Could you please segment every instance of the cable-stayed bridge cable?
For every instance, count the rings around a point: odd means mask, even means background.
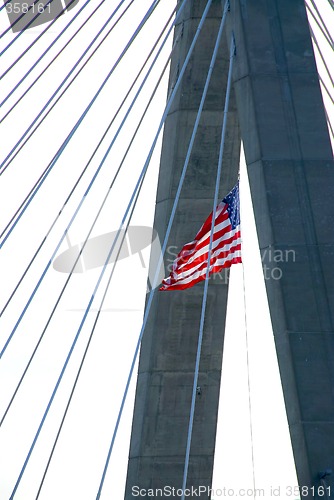
[[[320,20],[322,26],[321,27],[315,16],[312,14],[316,22],[322,33],[328,42],[331,48],[333,49],[334,47],[334,42],[330,32],[329,31],[327,26],[321,14],[314,1],[315,0],[308,0],[310,1]]]
[[[201,310],[197,349],[192,392],[191,405],[189,419],[185,458],[182,487],[182,500],[185,500],[185,494],[187,483],[192,435],[195,410],[201,353],[204,330],[204,324],[208,291],[210,270],[210,265],[213,241],[213,235],[216,216],[216,208],[218,204],[218,198],[222,165],[223,155],[227,125],[227,119],[232,78],[232,73],[235,50],[234,38],[232,34],[230,45],[230,63],[228,75],[223,120],[221,139],[217,171],[213,205],[211,228],[208,255],[208,263],[206,273]],[[229,0],[226,0],[224,11],[215,46],[210,66],[210,71],[207,77],[207,85],[209,84],[212,72],[214,67],[219,45],[229,5]]]
[[[310,0],[320,19],[323,26],[323,28],[319,23],[316,17],[307,3],[306,2],[306,7],[316,23],[322,34],[333,50],[333,40],[327,27],[320,13],[313,0]],[[331,82],[334,88],[334,82],[330,71],[325,58],[321,50],[320,45],[310,24],[310,31],[312,40],[317,49],[328,76]],[[327,94],[333,105],[334,104],[334,100],[332,95],[322,76],[318,69],[318,75],[320,83],[323,88]],[[325,113],[329,131],[333,138],[333,129],[330,118],[325,106]]]
[[[35,6],[40,0],[34,0],[32,4],[29,5],[24,1],[20,6],[23,12],[22,13],[0,36],[0,39],[12,29],[31,9],[34,11]],[[39,4],[37,9],[37,15],[33,19],[20,29],[20,32],[11,43],[10,45],[14,43],[18,37],[25,30],[31,25],[33,25],[33,23],[38,17],[44,13],[46,7],[51,7],[52,3],[55,0],[51,0],[45,4]],[[71,0],[55,17],[52,21],[47,27],[26,50],[22,53],[20,57],[24,55],[26,51],[30,49],[36,42],[53,24],[65,11],[69,9],[71,5],[75,0]],[[28,5],[28,6],[27,10],[23,11],[23,5]],[[13,2],[14,7],[19,4],[17,2]],[[9,44],[4,51],[0,55],[6,51],[9,46]],[[42,11],[39,7],[42,6]],[[17,60],[13,63],[16,64]],[[50,8],[48,9],[50,14]]]
[[[253,492],[256,492],[255,463],[254,448],[254,433],[252,419],[252,408],[251,393],[250,370],[250,363],[248,331],[247,310],[246,292],[245,273],[244,264],[242,261],[243,290],[244,319],[245,332],[246,354],[247,375],[248,395],[249,421],[249,427],[251,446],[252,477],[253,487]]]
[[[23,465],[17,479],[10,497],[10,500],[14,499],[17,490],[29,461],[34,448],[54,399],[73,352],[93,302],[103,277],[104,273],[117,241],[117,235],[110,250],[91,297],[86,308],[85,312],[71,346],[59,376],[55,385],[51,396],[47,405],[40,423]],[[129,203],[122,220],[122,226],[123,226],[133,201],[134,196],[132,195]],[[141,174],[134,189],[136,191],[140,182]]]
[[[131,147],[155,95],[162,78],[170,61],[172,53],[175,47],[176,42],[166,62],[158,80],[134,132],[130,142],[126,150],[119,166],[110,185],[91,226],[76,258],[73,264],[69,274],[53,308],[45,325],[37,343],[32,353],[20,379],[3,415],[0,422],[0,428],[3,423],[22,383],[30,366],[41,343],[45,333],[58,306],[61,299],[77,265],[86,246],[86,244],[95,226],[112,189],[123,164]]]
[[[144,176],[138,189],[133,205],[124,229],[123,234],[112,269],[109,276],[94,322],[77,372],[61,421],[49,456],[47,464],[42,477],[36,497],[36,500],[38,499],[46,477],[56,446],[68,412],[81,372],[98,322],[103,305],[109,289],[110,285],[118,260],[133,214],[144,182]]]
[[[312,10],[306,2],[306,7],[308,11],[312,17],[315,23],[316,23],[322,34],[330,46],[333,48],[333,42],[332,38],[329,38],[323,27],[315,15]]]
[[[154,140],[147,159],[141,171],[133,191],[116,236],[100,274],[92,295],[89,301],[84,314],[65,361],[62,369],[56,383],[50,399],[48,403],[38,428],[25,460],[10,497],[10,500],[12,500],[20,483],[29,460],[47,416],[62,379],[82,329],[100,284],[104,275],[105,271],[122,229],[127,219],[137,193],[140,186],[145,176],[159,135],[164,121],[159,126],[159,131]]]
[[[104,42],[135,0],[131,0],[129,4],[125,9],[117,20],[109,30],[78,71],[62,92],[47,111],[45,114],[37,124],[30,134],[4,167],[0,173],[0,177],[23,148],[44,121],[76,79]],[[49,165],[53,162],[58,154],[60,156],[67,145],[70,139],[80,125],[83,118],[90,108],[88,107],[85,111],[63,143],[52,160]],[[108,80],[112,73],[120,62],[122,57],[123,57],[130,46],[133,40],[132,40],[123,52],[116,62],[106,80]],[[106,82],[105,80],[93,99],[95,99],[104,86]],[[21,209],[22,205],[18,208],[18,212]],[[43,109],[40,114],[40,116],[43,112]],[[51,102],[51,98],[49,102]]]
[[[60,247],[86,198],[104,163],[124,124],[129,115],[140,92],[148,76],[146,76],[129,107],[115,135],[92,178],[85,192],[73,214],[70,221],[58,243],[49,261],[43,271],[34,288],[17,321],[2,349],[0,353],[0,358],[2,357],[25,314],[37,291],[44,278],[44,277],[51,265],[52,261],[56,255]],[[160,53],[169,35],[168,32],[160,48],[158,53]],[[155,66],[152,62],[151,69]],[[169,31],[170,32],[172,30],[173,24]],[[154,61],[155,61],[159,54],[157,54]],[[160,125],[162,128],[163,122]]]
[[[7,229],[9,230],[0,243],[0,250],[8,238],[42,185],[56,163],[65,149],[87,114],[91,108],[115,69],[116,69],[122,58],[129,48],[156,6],[154,1],[148,12],[131,38],[104,80],[102,84],[74,126],[41,176],[35,189],[35,186],[32,192],[28,194],[28,199],[25,199],[14,216],[16,220],[11,219],[5,230],[2,232],[1,237]],[[13,223],[9,229],[9,225],[13,222]],[[135,0],[131,0],[132,3]]]
[[[164,240],[153,280],[152,287],[146,305],[142,326],[138,338],[123,395],[116,422],[100,483],[96,499],[100,499],[111,455],[117,434],[124,407],[137,358],[139,351],[143,335],[149,315],[158,279],[160,267],[163,263],[163,256],[166,250],[169,236],[174,219],[184,180],[189,163],[192,146],[190,141],[187,154],[181,174],[179,183],[168,224]],[[170,101],[168,101],[165,112],[166,117],[170,106],[181,81],[199,35],[208,13],[212,0],[208,0],[186,57],[175,86],[171,94]],[[181,7],[184,7],[186,0],[185,0]]]
[[[1,243],[0,241],[0,250],[3,245],[14,228],[21,217],[43,183],[53,167],[68,144],[81,122],[79,121],[85,116],[82,115],[55,155],[33,186],[23,201],[0,234],[0,239],[4,236],[7,230],[9,230]],[[84,65],[52,106],[34,130],[27,140],[31,137],[31,136],[41,124],[68,88],[84,67]],[[128,46],[116,62],[107,78],[107,80],[118,64],[129,46]],[[111,126],[126,98],[124,100],[107,128],[105,135]],[[85,112],[89,110],[88,106]],[[135,1],[131,0],[131,3]],[[126,12],[125,10],[122,15]],[[119,18],[117,22],[121,19]],[[107,82],[105,81],[103,85]],[[102,87],[100,87],[99,92]],[[16,155],[12,158],[14,159]],[[90,57],[92,57],[92,53]],[[87,64],[87,60],[85,64]],[[97,94],[95,96],[96,99]]]
[[[324,88],[327,94],[333,105],[334,105],[334,101],[333,97],[330,92],[328,88],[320,74],[318,74],[320,82]]]
[[[328,76],[334,88],[334,81],[328,66],[321,50],[318,42],[313,31],[311,25],[310,28],[311,36],[317,48],[322,61],[326,70]]]
[[[103,277],[110,258],[117,242],[121,229],[119,229],[100,274],[92,295],[89,301],[82,319],[67,356],[48,403],[38,428],[25,460],[10,497],[10,500],[13,499],[19,485],[36,443],[45,421],[54,399],[75,347],[95,297]],[[143,172],[141,172],[125,213],[122,220],[121,227],[122,228],[130,210],[136,193],[141,182]]]
[[[10,161],[6,164],[7,160],[9,159],[38,120],[61,89],[73,72],[78,64],[79,64],[97,39],[104,30],[115,15],[125,0],[121,0],[118,5],[103,25],[80,57],[70,71],[62,81],[50,98],[38,114],[6,157],[0,165],[1,170],[0,175],[7,168],[16,155],[10,159]],[[102,85],[94,97],[82,116],[84,116],[97,97],[109,78],[114,68],[114,66],[111,71],[107,76]],[[107,35],[108,35],[121,19],[129,6],[128,6],[118,19],[114,23]],[[137,31],[131,38],[131,39],[127,46],[132,43],[137,33]],[[125,48],[121,55],[117,60],[117,64],[126,51]],[[129,5],[133,3],[134,0],[132,0]],[[144,24],[143,20],[140,27]],[[79,121],[81,124],[81,117]],[[32,136],[30,135],[28,139]],[[90,59],[91,55],[88,60]]]
[[[66,206],[79,183],[102,143],[118,115],[120,111],[134,87],[155,49],[156,48],[176,9],[175,7],[166,23],[151,49],[140,69],[125,95],[122,101],[108,125],[102,136],[85,166],[66,198],[62,206],[47,232],[22,275],[8,299],[0,312],[0,317],[2,316],[30,268],[56,223],[62,214],[63,211]],[[179,38],[180,34],[178,34],[171,52],[172,53]],[[13,219],[12,219],[6,227],[4,231],[6,231]],[[136,133],[141,122],[140,120],[135,132]],[[32,190],[37,186],[38,182],[37,181]],[[122,163],[125,158],[123,157]],[[168,60],[170,59],[171,55],[170,55]],[[0,237],[4,234],[3,232]],[[32,191],[30,191],[29,196]],[[26,197],[25,202],[28,197]],[[18,212],[16,212],[15,217]]]
[[[0,6],[0,13],[4,8],[5,10],[6,6],[13,0],[6,0],[2,6]]]
[[[91,0],[87,0],[73,18],[72,17],[65,27],[61,32],[53,41],[42,54],[34,63],[19,81],[11,90],[8,94],[0,104],[0,108],[16,90],[47,53],[60,38],[85,8]],[[9,113],[36,82],[40,77],[53,62],[62,52],[66,48],[68,47],[70,43],[85,25],[93,16],[95,13],[104,2],[106,0],[102,0],[100,3],[71,37],[65,44],[61,50],[57,54],[42,72],[19,99],[12,107],[4,116],[1,120],[0,123],[4,120]],[[46,30],[36,38],[36,39],[7,69],[1,76],[0,79],[2,79],[15,65],[23,56],[36,42],[39,38]],[[71,0],[71,3],[75,1],[76,0]],[[50,24],[47,29],[52,25]]]
[[[13,44],[24,32],[24,30],[21,30],[16,37],[0,52],[0,56],[2,56]],[[37,13],[36,16],[33,17],[31,21],[30,20],[24,28],[26,29],[27,28],[39,17],[40,13]],[[50,5],[53,0],[47,0],[47,1],[44,5],[44,7]],[[35,0],[35,3],[39,1],[40,0]],[[7,29],[6,33],[8,31]]]
[[[334,139],[334,130],[332,125],[328,114],[326,108],[325,111],[327,122],[332,138]]]
[[[91,102],[79,119],[59,149],[38,179],[30,191],[0,234],[1,239],[13,222],[13,225],[10,231],[14,228],[16,224],[15,219],[16,217],[20,218],[23,213],[45,179],[49,172],[57,161],[76,131],[85,115],[89,111],[92,101]],[[41,124],[61,98],[74,80],[82,70],[87,63],[89,59],[88,59],[63,92],[49,110],[28,138],[27,141]],[[110,76],[117,66],[130,45],[126,47],[112,68],[106,79],[96,94],[93,99],[95,99]],[[131,4],[129,4],[125,11],[121,14],[123,15],[116,21],[112,29],[124,14]],[[0,250],[3,245],[5,239],[0,244]],[[10,160],[10,161],[5,168],[9,165],[16,155]],[[90,56],[91,59],[95,51]],[[131,0],[132,4],[135,0]],[[7,238],[7,234],[5,238]]]
[[[0,34],[0,39],[11,30],[13,26],[19,22],[26,14],[28,12],[32,9],[34,9],[35,4],[40,0],[34,0],[30,6],[29,4],[27,11],[22,13],[4,32]],[[49,6],[52,2],[54,0],[51,0],[51,2],[49,2]],[[27,24],[23,29],[27,28],[28,26]],[[0,54],[1,57],[2,53],[2,51]]]

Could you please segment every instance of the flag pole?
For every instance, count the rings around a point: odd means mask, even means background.
[[[200,322],[197,351],[192,393],[192,397],[189,421],[184,470],[182,489],[182,496],[181,500],[185,500],[185,493],[188,475],[190,451],[191,445],[193,424],[195,409],[201,351],[203,336],[206,305],[210,270],[210,264],[213,240],[213,234],[216,215],[216,209],[218,202],[219,187],[222,167],[222,163],[227,123],[227,118],[232,78],[233,61],[235,54],[235,45],[234,36],[232,33],[230,48],[230,62],[228,76],[224,110],[223,115],[223,120],[221,140],[218,163],[214,198],[209,248],[208,253],[208,266],[207,266],[202,303]],[[218,43],[229,6],[229,1],[227,0],[225,6],[219,34],[217,38]]]

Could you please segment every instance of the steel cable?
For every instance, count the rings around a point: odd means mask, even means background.
[[[68,232],[83,204],[97,177],[105,161],[123,126],[130,113],[147,77],[146,77],[142,83],[124,117],[112,141],[106,151],[85,192],[73,214],[69,222],[52,255],[36,284],[18,319],[14,327],[6,341],[0,353],[0,357],[1,359],[15,333],[34,297],[47,272],[50,267],[52,262]],[[165,43],[168,35],[167,35],[163,44]],[[151,11],[153,4],[152,4],[149,11]]]
[[[34,358],[54,314],[67,287],[86,245],[102,211],[119,174],[130,149],[139,130],[156,92],[169,63],[173,51],[175,47],[175,44],[166,62],[158,80],[142,115],[122,159],[96,215],[77,256],[74,262],[67,278],[57,299],[36,345],[23,372],[3,415],[0,422],[0,427],[1,427],[7,415],[19,389]]]
[[[7,0],[0,8],[0,13],[4,8],[5,10],[6,6],[13,0]]]
[[[138,178],[120,225],[116,236],[98,279],[91,297],[86,308],[85,312],[71,346],[57,381],[38,428],[30,448],[12,492],[10,499],[14,498],[16,492],[28,463],[33,450],[43,426],[60,384],[82,329],[92,304],[105,272],[108,263],[117,242],[120,233],[126,221],[127,220],[137,194],[139,188],[144,178],[159,135],[162,127],[162,124],[159,128],[159,134],[157,134],[150,150],[148,157]]]
[[[24,30],[21,30],[16,37],[0,52],[0,56],[2,56],[14,43],[24,32]],[[33,17],[31,21],[30,20],[24,28],[24,29],[28,28],[41,14],[39,13],[34,17]],[[44,7],[50,5],[53,0],[48,0]],[[11,27],[9,27],[0,37],[1,38],[5,33],[9,31]],[[37,2],[40,0],[35,0],[35,2],[31,5],[35,5],[33,4]],[[14,24],[19,21],[17,19]]]
[[[310,25],[310,28],[311,36],[317,48],[322,61],[326,70],[328,76],[334,88],[334,81],[325,59],[321,50],[318,42]]]
[[[143,20],[136,33],[132,37],[125,47],[95,95],[70,132],[55,155],[31,190],[4,229],[0,236],[1,238],[9,228],[7,233],[0,245],[0,250],[3,245],[15,227],[25,211],[45,180],[72,138],[102,90],[112,74],[131,45],[145,23]],[[34,130],[31,135],[35,132],[38,127],[63,95],[74,80],[73,79],[46,114],[38,125]],[[116,22],[113,27],[114,27],[124,14],[125,10]],[[134,0],[131,0],[131,2],[127,8],[132,4]],[[81,71],[83,69],[84,65],[80,70]],[[74,78],[75,78],[79,75],[77,74]]]
[[[12,155],[43,113],[66,82],[88,51],[109,23],[121,6],[126,0],[121,0],[116,8],[109,17],[97,34],[93,39],[80,57],[70,71],[66,76],[47,102],[38,114],[6,157],[0,165],[1,170],[0,175],[8,167],[11,162],[22,148],[22,146],[16,154],[12,157],[10,161],[6,164],[6,162]],[[129,5],[117,20],[109,31],[106,36],[108,36],[112,30],[117,24],[134,0],[132,0]],[[93,52],[89,57],[85,64],[87,63],[95,52]],[[34,133],[37,128],[37,126],[34,130]],[[66,91],[69,86],[64,90]],[[33,135],[31,134],[28,139]],[[28,141],[25,141],[24,145]],[[107,38],[105,36],[104,40]],[[73,79],[71,83],[75,80]]]
[[[162,264],[162,260],[167,247],[168,240],[174,219],[183,184],[189,163],[191,153],[196,131],[195,132],[196,124],[195,124],[180,178],[172,209],[160,255],[153,281],[151,290],[147,300],[142,326],[138,338],[130,368],[122,399],[112,437],[107,456],[99,487],[96,499],[100,499],[111,455],[116,438],[125,403],[140,347],[142,339],[149,315],[158,278],[159,270]],[[204,23],[211,4],[212,0],[208,0],[207,4],[204,11],[189,49],[185,59],[177,81],[166,107],[164,115],[164,119],[166,117],[176,92],[178,89],[188,63]],[[181,7],[185,7],[183,3]]]
[[[0,34],[0,39],[11,30],[11,28],[21,20],[29,10],[34,9],[35,4],[40,0],[34,0],[30,6],[28,7],[27,11],[23,13],[7,28],[4,32]],[[27,25],[21,29],[24,29],[28,27],[28,25]],[[53,0],[50,0],[49,5],[51,4]],[[8,10],[6,8],[7,12],[8,14]],[[3,54],[1,53],[0,53],[1,56]],[[15,7],[15,2],[14,5]]]
[[[330,37],[329,39],[327,34],[321,25],[313,12],[307,3],[306,2],[306,7],[308,11],[312,17],[315,23],[316,23],[322,34],[330,46],[333,48],[333,41]]]
[[[216,216],[216,210],[218,203],[218,198],[222,165],[224,147],[227,125],[227,119],[229,103],[229,99],[232,81],[232,76],[233,62],[235,54],[235,49],[234,38],[232,34],[230,45],[230,62],[228,76],[221,137],[218,165],[217,171],[213,204],[212,218],[209,244],[206,274],[202,301],[200,321],[193,383],[192,391],[191,404],[188,427],[187,439],[183,477],[182,488],[182,500],[185,500],[185,494],[187,483],[192,435],[195,412],[196,400],[200,363],[203,338],[206,307],[209,282],[211,254],[213,243],[213,235]],[[224,11],[213,54],[209,70],[213,70],[218,49],[225,21],[229,6],[229,0],[226,0]],[[207,78],[207,85],[209,83],[211,75],[209,71]]]
[[[323,34],[326,39],[333,50],[334,44],[334,43],[333,39],[321,14],[314,1],[315,0],[308,0],[310,1],[318,16],[321,22],[322,26],[322,28],[319,23],[318,21],[317,23]],[[316,20],[315,16],[313,14],[314,19]]]
[[[78,12],[70,20],[65,27],[61,32],[47,48],[43,53],[18,82],[0,104],[0,108],[16,90],[47,53],[59,39],[62,35],[75,20],[89,3],[92,0],[87,0]],[[94,10],[85,21],[78,29],[75,33],[66,43],[63,47],[31,85],[20,98],[15,105],[12,106],[12,107],[1,120],[0,123],[4,120],[9,113],[36,82],[40,77],[53,62],[68,45],[85,25],[89,21],[105,0],[102,0],[98,6]],[[36,42],[42,34],[44,34],[50,26],[51,28],[52,22],[43,33],[39,35],[39,36],[7,69],[1,76],[0,79],[4,77]],[[75,0],[71,0],[72,4]]]
[[[60,423],[42,478],[36,498],[37,500],[40,494],[47,473],[62,429],[76,388],[90,345],[97,325],[104,302],[110,286],[111,280],[113,276],[124,241],[139,197],[144,180],[144,176],[138,189],[129,217],[127,221],[114,263],[107,282],[100,305],[97,312],[85,349],[77,371],[73,385]],[[169,58],[161,74],[143,114],[141,119],[137,127],[131,142],[132,143],[137,132],[151,103],[169,62],[171,55]],[[129,147],[128,147],[121,163],[125,160]],[[71,272],[72,272],[79,259],[76,259],[76,261],[72,268]],[[90,234],[93,227],[97,219],[96,218],[89,233]],[[83,250],[81,247],[79,258]],[[89,235],[86,238],[85,242],[87,242]],[[100,213],[101,207],[98,214]]]
[[[334,100],[328,88],[320,74],[319,75],[318,74],[319,78],[319,79],[327,94],[333,105],[334,105]]]
[[[98,143],[83,170],[70,191],[57,215],[37,249],[29,263],[9,297],[6,302],[0,313],[0,318],[11,301],[30,268],[56,223],[59,219],[63,211],[66,206],[79,183],[102,143],[118,115],[120,111],[134,87],[139,78],[140,75],[145,67],[158,44],[173,15],[175,14],[176,6],[173,11],[162,30],[146,58],[143,64],[129,88],[117,110],[112,118]],[[176,41],[177,43],[178,38],[177,36]]]

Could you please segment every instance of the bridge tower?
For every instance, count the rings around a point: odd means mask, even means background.
[[[298,480],[301,486],[319,486],[321,472],[334,467],[334,272],[334,164],[304,2],[299,0],[231,0],[227,21],[227,35],[221,44],[169,243],[178,247],[191,240],[211,210],[219,146],[229,58],[229,41],[233,30],[236,48],[220,194],[225,195],[237,181],[241,137],[244,146],[260,248],[268,270],[275,266],[267,250],[294,251],[295,259],[282,263],[282,279],[265,280]],[[126,500],[133,498],[131,491],[133,484],[145,488],[163,488],[166,484],[181,489],[203,285],[199,284],[189,290],[156,293],[141,348],[129,459],[126,493]],[[204,84],[223,9],[221,0],[213,0],[210,10],[165,126],[155,216],[155,229],[164,236]],[[212,476],[228,284],[228,272],[210,282],[199,378],[200,394],[197,399],[189,467],[188,486],[211,485]],[[183,33],[172,60],[169,87],[183,62],[206,4],[204,0],[189,0],[175,31],[182,27]],[[325,479],[334,492],[334,475]],[[166,264],[174,259],[167,251]]]

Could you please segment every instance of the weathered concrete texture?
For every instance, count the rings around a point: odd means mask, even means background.
[[[334,467],[334,338],[333,334],[334,298],[334,230],[334,169],[333,160],[304,4],[303,0],[236,0],[231,2],[229,31],[234,31],[237,51],[234,69],[234,81],[241,131],[244,144],[260,246],[266,269],[281,268],[281,279],[267,279],[266,284],[298,476],[300,485],[319,486],[319,472]],[[325,479],[334,491],[334,475]],[[284,256],[281,263],[274,260],[275,252]]]
[[[129,461],[126,494],[127,499],[133,498],[131,488],[135,485],[145,488],[182,487],[182,482],[201,306],[203,290],[203,284],[188,290],[156,293],[141,350]],[[165,259],[165,266],[171,263],[182,246],[192,239],[212,209],[212,205],[221,134],[228,63],[228,49],[224,38],[219,53],[186,176]],[[155,219],[155,227],[162,238],[165,234],[166,229],[202,93],[222,14],[222,3],[218,0],[213,2],[207,21],[199,39],[165,126]],[[199,380],[201,392],[197,397],[188,480],[188,486],[211,485],[222,357],[227,295],[228,272],[216,276],[209,288]],[[222,197],[233,187],[237,179],[240,148],[240,138],[233,92],[228,116],[229,128],[227,136],[220,193]],[[189,2],[183,14],[183,34],[172,62],[170,82],[170,89],[175,82],[175,75],[182,66],[207,1],[195,0]],[[181,28],[181,24],[176,29],[176,35]]]
[[[234,86],[250,181],[259,240],[265,267],[270,270],[279,267],[281,279],[267,279],[266,284],[299,482],[301,486],[319,486],[319,472],[334,467],[334,341],[333,333],[334,285],[333,261],[334,251],[334,167],[305,9],[304,0],[233,0],[228,18],[228,41],[233,29],[237,48],[234,76]],[[126,499],[131,498],[131,486],[136,485],[146,488],[169,486],[181,487],[202,291],[202,285],[187,291],[157,294],[143,342],[140,361],[127,482]],[[219,145],[227,69],[228,49],[222,46],[201,122],[172,233],[166,264],[170,263],[181,246],[192,238],[210,211]],[[165,127],[155,221],[160,236],[164,234],[185,157],[221,14],[221,3],[215,1]],[[197,401],[188,485],[211,484],[227,291],[226,281],[217,277],[210,288],[199,385],[203,390]],[[221,193],[225,194],[236,182],[239,148],[238,127],[233,96],[231,103]],[[172,63],[170,88],[189,47],[205,2],[198,0],[189,3],[184,15],[183,35]],[[334,475],[326,478],[327,484],[334,488]],[[274,259],[277,252],[284,257],[279,261]]]

